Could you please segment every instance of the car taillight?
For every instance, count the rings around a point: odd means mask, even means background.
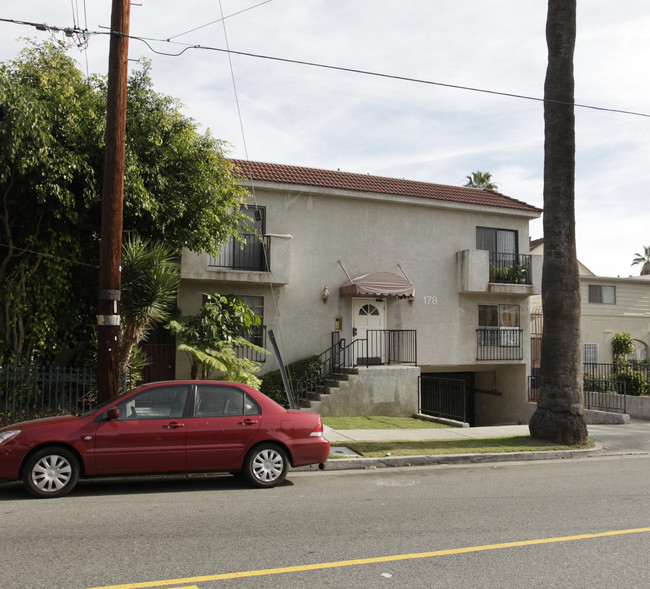
[[[321,421],[319,423],[310,434],[310,437],[318,437],[323,435],[324,431],[323,425]]]

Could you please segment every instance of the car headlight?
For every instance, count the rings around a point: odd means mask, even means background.
[[[8,431],[0,432],[0,445],[1,445],[13,439],[21,433],[21,430],[10,430]]]

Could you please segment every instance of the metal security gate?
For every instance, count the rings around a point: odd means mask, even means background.
[[[461,379],[427,376],[421,376],[419,384],[419,412],[423,414],[466,422],[468,422],[468,406],[466,392],[466,381]]]

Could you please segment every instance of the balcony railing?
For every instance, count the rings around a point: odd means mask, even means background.
[[[519,254],[490,252],[490,282],[495,283],[518,284],[523,284],[528,285],[532,284],[531,255]]]
[[[235,270],[244,270],[268,272],[270,267],[270,239],[267,235],[261,240],[257,234],[244,234],[241,240],[231,237],[222,250],[219,256],[210,256],[208,262],[208,269],[224,268]]]
[[[523,360],[522,335],[522,330],[519,328],[479,328],[477,331],[477,360]]]

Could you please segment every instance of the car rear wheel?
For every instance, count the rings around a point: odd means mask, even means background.
[[[284,481],[286,477],[288,468],[288,459],[285,451],[277,445],[273,444],[263,444],[253,449],[246,457],[243,471],[246,478],[251,484],[257,487],[266,488],[274,487]]]
[[[32,495],[42,498],[51,498],[63,496],[71,491],[75,486],[79,477],[79,464],[73,453],[63,448],[43,448],[29,458],[25,465],[23,480],[25,487]]]

